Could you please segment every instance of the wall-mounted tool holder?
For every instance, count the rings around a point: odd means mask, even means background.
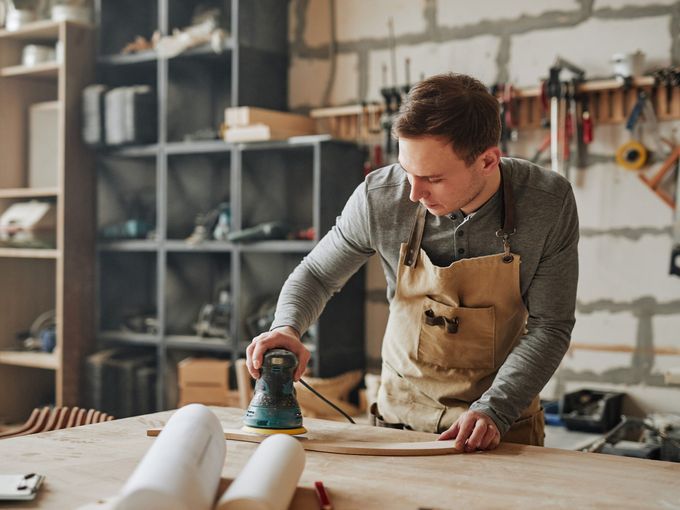
[[[578,87],[577,93],[584,93],[588,97],[592,119],[595,124],[612,124],[625,122],[637,101],[640,89],[646,91],[651,99],[658,121],[680,119],[680,87],[674,86],[669,87],[662,85],[655,87],[655,79],[651,75],[632,79],[626,88],[624,82],[616,79],[587,81]],[[319,122],[319,132],[330,132],[334,137],[356,141],[368,142],[368,136],[380,131],[380,116],[382,112],[382,105],[376,104],[360,105],[314,109],[309,114]],[[514,89],[514,99],[516,106],[518,129],[538,129],[543,127],[542,120],[544,116],[541,94],[541,87]]]

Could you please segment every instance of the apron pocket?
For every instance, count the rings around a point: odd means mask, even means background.
[[[495,369],[495,311],[493,306],[481,308],[452,307],[425,297],[423,304],[417,356],[418,361],[446,369]]]

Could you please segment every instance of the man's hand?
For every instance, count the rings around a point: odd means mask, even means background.
[[[294,353],[298,359],[298,366],[294,375],[294,380],[298,381],[304,372],[311,356],[310,353],[300,340],[300,336],[296,330],[288,325],[268,332],[263,333],[254,338],[246,350],[247,359],[246,357],[248,371],[254,379],[260,378],[260,370],[265,352],[274,348],[284,348]]]
[[[491,418],[485,414],[480,412],[468,410],[459,416],[455,423],[447,430],[440,435],[439,440],[455,439],[454,446],[457,449],[472,452],[478,450],[490,450],[496,448],[500,442],[500,434],[495,424]]]

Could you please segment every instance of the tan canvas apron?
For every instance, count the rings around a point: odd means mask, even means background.
[[[388,423],[400,423],[416,430],[442,432],[450,427],[460,415],[490,387],[499,368],[525,331],[527,312],[521,297],[519,276],[520,257],[510,251],[509,237],[514,233],[514,204],[509,176],[505,179],[501,168],[502,185],[501,228],[496,234],[502,242],[504,251],[498,254],[454,261],[449,267],[436,267],[420,247],[425,224],[426,209],[420,205],[408,244],[401,245],[396,287],[382,348],[383,367],[377,405],[381,418]],[[503,441],[543,445],[543,415],[537,396],[504,436]]]

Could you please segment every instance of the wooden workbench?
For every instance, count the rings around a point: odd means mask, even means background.
[[[328,488],[336,510],[350,509],[487,508],[599,508],[636,509],[647,508],[680,509],[680,464],[508,444],[502,444],[496,451],[425,457],[369,457],[307,452],[306,464],[299,486],[312,488],[314,480],[322,480]],[[116,494],[155,439],[146,436],[146,429],[163,425],[172,412],[154,414],[19,438],[0,440],[0,473],[37,472],[46,475],[46,481],[35,503],[0,503],[0,508],[31,508],[60,509],[73,508]],[[433,435],[319,420],[306,419],[307,429],[326,432],[335,430],[340,440],[402,441],[432,440]],[[258,445],[228,441],[223,477],[234,478]],[[243,410],[211,407],[226,428],[239,428]]]

